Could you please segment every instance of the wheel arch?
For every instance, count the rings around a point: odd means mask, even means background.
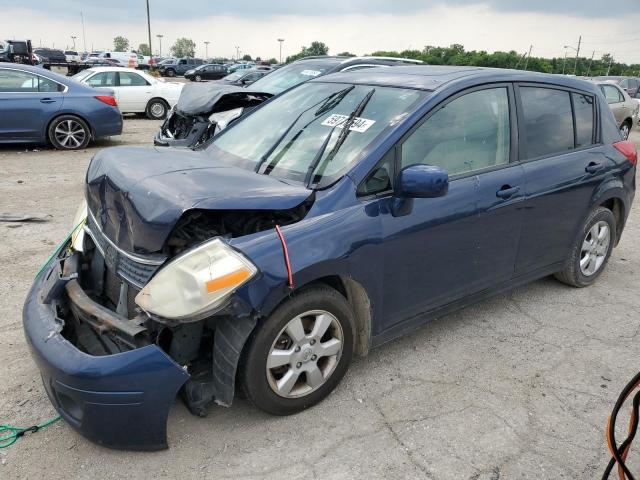
[[[616,241],[614,245],[617,245],[624,229],[629,208],[629,198],[623,184],[619,179],[604,183],[594,193],[591,203],[591,209],[602,207],[609,209],[613,214],[616,221]]]
[[[73,116],[78,118],[85,122],[89,129],[90,137],[90,141],[94,141],[95,139],[94,129],[91,123],[85,116],[74,111],[58,111],[45,125],[43,137],[45,138],[47,142],[50,142],[49,136],[48,132],[51,125],[55,120],[63,116]]]

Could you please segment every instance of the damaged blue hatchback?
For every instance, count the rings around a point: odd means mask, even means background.
[[[86,174],[86,201],[77,214],[72,233],[37,277],[24,306],[24,329],[51,401],[62,417],[87,438],[112,448],[165,449],[167,414],[178,391],[193,414],[205,415],[211,402],[229,407],[238,389],[258,407],[274,415],[292,414],[322,401],[341,381],[352,358],[452,310],[550,274],[573,286],[586,287],[599,277],[620,237],[635,193],[636,146],[621,139],[615,121],[597,86],[576,79],[525,72],[464,67],[418,67],[412,66],[341,73],[318,78],[266,102],[197,151],[143,148],[109,148],[95,155]]]

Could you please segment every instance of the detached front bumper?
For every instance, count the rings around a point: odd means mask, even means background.
[[[62,335],[64,323],[57,315],[55,294],[52,299],[47,279],[52,275],[60,276],[55,257],[46,266],[36,279],[25,301],[23,316],[25,334],[33,356],[41,372],[45,389],[52,403],[61,416],[74,428],[85,437],[97,443],[112,448],[138,450],[155,450],[167,448],[166,427],[168,413],[179,389],[190,378],[188,374],[158,346],[151,345],[111,355],[93,356],[81,351]],[[49,294],[51,304],[42,303],[43,294]],[[86,301],[92,302],[87,296]]]

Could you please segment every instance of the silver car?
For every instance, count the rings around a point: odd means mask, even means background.
[[[639,114],[640,104],[630,97],[627,92],[622,89],[614,81],[606,81],[604,82],[597,82],[605,97],[614,115],[620,130],[623,140],[627,139],[633,126],[639,122]]]

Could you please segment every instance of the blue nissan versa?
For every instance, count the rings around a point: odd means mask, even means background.
[[[621,139],[616,123],[597,85],[570,78],[525,72],[464,67],[422,67],[412,66],[339,73],[312,80],[264,103],[201,150],[111,148],[94,155],[86,176],[86,204],[79,209],[72,234],[37,277],[24,306],[24,329],[51,401],[64,419],[89,439],[115,448],[154,449],[166,447],[166,418],[178,390],[192,412],[203,416],[210,401],[229,406],[238,386],[258,408],[277,415],[292,414],[320,402],[338,385],[353,357],[454,309],[550,274],[571,285],[584,288],[598,279],[620,237],[634,196],[637,155],[634,145]]]

